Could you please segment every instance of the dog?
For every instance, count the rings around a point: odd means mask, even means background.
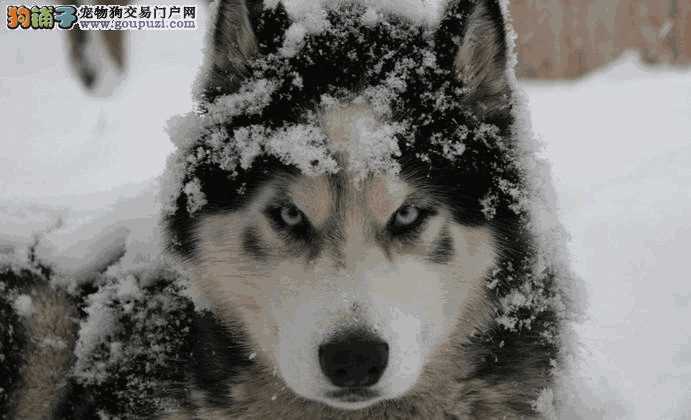
[[[520,142],[507,5],[495,0],[451,0],[437,10],[421,8],[428,3],[376,1],[221,0],[215,7],[195,111],[173,120],[168,130],[178,150],[170,157],[162,183],[164,245],[171,262],[189,281],[196,311],[167,278],[145,287],[127,272],[125,287],[117,283],[117,269],[81,292],[98,298],[81,297],[81,332],[66,324],[56,367],[76,355],[76,367],[51,372],[89,371],[88,363],[112,375],[102,383],[85,382],[76,374],[53,392],[38,415],[50,418],[95,418],[110,415],[125,418],[194,419],[541,419],[562,358],[564,327],[570,303],[563,286],[568,273],[553,256],[532,207],[536,199],[530,168],[535,158]],[[7,375],[11,399],[0,399],[13,414],[35,412],[38,383],[49,381],[39,357],[25,358]],[[91,353],[72,350],[90,330],[88,302],[96,302],[127,327],[110,331],[111,343],[100,343]],[[22,331],[16,341],[9,328],[0,338],[13,345],[29,342]],[[2,316],[32,334],[10,310],[9,299]],[[77,312],[66,297],[57,302],[66,317]],[[122,257],[125,251],[117,248],[102,270]],[[52,293],[45,280],[30,293]]]
[[[210,304],[211,314],[198,320],[195,359],[183,404],[162,418],[314,419],[518,419],[539,418],[534,402],[552,383],[552,371],[559,357],[560,315],[553,303],[558,292],[550,267],[535,271],[539,250],[521,203],[526,196],[525,172],[517,165],[509,48],[505,7],[493,0],[451,0],[436,23],[431,25],[368,3],[327,2],[324,10],[299,17],[301,3],[230,0],[217,4],[201,91],[204,140],[186,143],[169,165],[185,175],[172,195],[172,209],[166,220],[170,247],[188,269],[197,288]],[[291,141],[302,144],[298,152],[285,149]],[[218,133],[231,144],[219,147]]]

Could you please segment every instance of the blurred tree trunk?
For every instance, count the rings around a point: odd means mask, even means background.
[[[691,64],[691,0],[511,0],[510,5],[518,37],[519,65],[519,76],[534,78],[574,78],[610,62],[626,50],[638,50],[645,61],[657,63]]]

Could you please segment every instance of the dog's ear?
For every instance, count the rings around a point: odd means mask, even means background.
[[[452,67],[456,76],[462,83],[467,92],[469,104],[481,115],[491,115],[507,110],[510,104],[510,91],[507,73],[508,48],[506,38],[505,19],[498,0],[450,0],[436,35],[436,43],[442,65]]]
[[[210,100],[219,95],[235,91],[247,70],[247,66],[257,52],[257,40],[255,34],[256,27],[263,10],[263,0],[218,0],[217,9],[209,37],[209,44],[206,51],[207,71],[203,85],[203,95]]]

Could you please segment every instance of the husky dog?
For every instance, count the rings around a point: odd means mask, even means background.
[[[181,407],[163,417],[169,419],[502,419],[537,418],[533,403],[551,383],[551,370],[559,355],[559,317],[552,304],[557,294],[551,267],[538,268],[539,253],[525,208],[526,184],[515,137],[506,22],[502,5],[492,0],[450,0],[438,24],[424,25],[356,2],[341,2],[300,20],[292,15],[289,3],[264,4],[256,0],[221,0],[214,19],[200,114],[209,122],[202,140],[188,142],[170,162],[184,169],[173,212],[166,218],[171,248],[181,257],[211,309],[196,321],[192,368]],[[368,161],[381,136],[396,138],[395,144]],[[282,146],[290,142],[319,144],[294,153]]]

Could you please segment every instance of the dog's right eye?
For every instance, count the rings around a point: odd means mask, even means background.
[[[281,205],[273,206],[267,209],[266,213],[275,229],[297,237],[304,237],[308,235],[311,229],[310,223],[304,213],[292,204],[285,204]]]
[[[289,226],[295,226],[299,224],[303,221],[303,213],[296,207],[291,205],[289,206],[285,206],[281,207],[280,211],[280,215],[282,222]]]

